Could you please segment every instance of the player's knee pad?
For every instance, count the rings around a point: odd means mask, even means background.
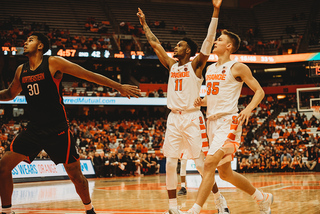
[[[187,159],[181,159],[180,175],[181,176],[186,176],[186,169],[187,163]]]
[[[166,168],[166,182],[167,190],[175,190],[177,187],[177,172],[176,172],[178,160],[177,158],[171,158],[167,157]]]

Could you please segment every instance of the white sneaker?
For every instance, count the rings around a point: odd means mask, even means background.
[[[169,209],[169,214],[194,214],[193,210],[192,212],[191,209],[189,211],[185,211],[183,212],[178,209]]]
[[[271,206],[273,202],[273,195],[270,193],[262,193],[264,197],[263,200],[257,202],[259,206],[260,210],[260,214],[271,214]]]
[[[169,214],[184,214],[184,212],[180,211],[177,207],[177,209],[170,208],[168,211]]]
[[[220,197],[214,201],[219,214],[230,214],[230,212],[228,208],[227,203],[224,197],[222,197],[224,196],[220,194]]]

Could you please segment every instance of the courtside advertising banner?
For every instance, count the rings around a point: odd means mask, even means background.
[[[75,200],[79,200],[79,197],[72,182],[64,183],[55,183],[53,186],[46,182],[40,183],[42,184],[36,183],[30,184],[26,188],[25,186],[17,188],[14,188],[12,198],[12,204],[17,205],[25,204],[42,203],[49,203],[53,201],[55,202],[62,201]],[[92,195],[95,188],[95,181],[89,181],[88,182],[90,195]],[[42,210],[40,213],[60,213],[56,211],[51,212]],[[39,212],[35,212],[30,211],[27,213],[37,213]],[[85,213],[79,211],[78,213]],[[61,214],[64,213],[66,212],[60,212]],[[69,212],[75,214],[77,214],[73,212]]]
[[[148,105],[159,106],[163,106],[167,105],[167,98],[131,98],[129,99],[125,97],[92,97],[86,96],[88,97],[70,96],[63,96],[63,101],[65,105]],[[27,104],[25,96],[18,96],[14,99],[9,101],[0,101],[0,104]]]
[[[30,164],[29,164],[25,162],[20,162],[12,171],[12,173],[13,179],[18,178],[32,178],[47,177],[68,176],[62,163],[57,165],[52,161],[50,160],[35,160]],[[81,168],[82,173],[85,175],[95,175],[95,173],[91,160],[80,160]]]

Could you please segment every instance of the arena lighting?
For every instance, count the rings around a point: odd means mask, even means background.
[[[281,67],[283,68],[279,67],[281,68],[272,68],[264,69],[264,72],[273,72],[286,71],[286,67]]]
[[[286,98],[286,95],[277,95],[277,98],[278,100]]]

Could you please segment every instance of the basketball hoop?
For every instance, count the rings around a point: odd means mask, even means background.
[[[320,119],[320,106],[312,106],[311,109],[313,110],[313,114],[316,118]]]

